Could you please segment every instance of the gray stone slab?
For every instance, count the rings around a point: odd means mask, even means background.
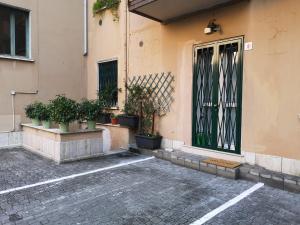
[[[185,159],[185,163],[184,161],[185,166],[192,169],[199,170],[200,168],[200,162],[195,160]]]
[[[216,175],[217,173],[217,169],[216,165],[204,163],[201,162],[200,165],[200,171],[201,171],[212,174]]]
[[[217,170],[217,175],[227,178],[237,180],[235,179],[239,179],[239,168],[232,169],[221,167],[221,169],[218,165]]]

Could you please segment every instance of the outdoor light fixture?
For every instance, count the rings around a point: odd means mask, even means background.
[[[207,34],[211,34],[215,32],[221,31],[221,29],[220,25],[216,24],[215,23],[216,20],[214,19],[210,21],[209,22],[209,23],[205,29],[204,28],[204,33]]]

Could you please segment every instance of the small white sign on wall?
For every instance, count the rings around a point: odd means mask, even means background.
[[[253,48],[253,42],[246,42],[244,46],[244,50],[247,51],[254,49]]]

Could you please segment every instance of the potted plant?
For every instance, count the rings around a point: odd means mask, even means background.
[[[25,113],[27,117],[31,119],[33,125],[35,126],[39,126],[40,124],[40,112],[43,106],[41,105],[44,105],[40,102],[35,102],[31,104],[30,104],[25,107]]]
[[[39,115],[39,117],[42,122],[43,127],[46,129],[50,129],[51,125],[50,114],[50,106],[45,104],[41,104]]]
[[[112,114],[111,115],[111,124],[113,125],[117,125],[118,123],[118,115]]]
[[[79,105],[79,119],[82,120],[86,120],[87,122],[88,129],[93,130],[97,129],[96,128],[96,121],[99,117],[101,114],[103,110],[103,106],[100,100],[90,100],[84,99]]]
[[[99,100],[103,106],[103,108],[102,112],[99,117],[97,121],[98,122],[103,124],[107,124],[111,123],[111,108],[116,106],[116,104],[115,100],[117,95],[120,90],[116,87],[112,85],[107,85],[106,87],[99,90],[98,92],[98,96]]]
[[[68,98],[63,95],[56,95],[58,96],[54,99],[49,102],[51,102],[50,107],[50,118],[55,122],[59,124],[60,131],[63,132],[68,132],[69,130],[69,123],[75,121],[78,117],[78,104],[73,100]]]
[[[140,102],[140,118],[139,133],[135,136],[136,140],[136,143],[139,148],[152,149],[150,150],[159,149],[161,146],[162,136],[157,133],[155,133],[155,128],[154,124],[157,111],[158,113],[159,107],[149,96],[149,98],[145,98],[144,100]]]
[[[128,95],[127,100],[124,105],[123,114],[122,114],[118,116],[119,122],[120,125],[134,129],[137,129],[139,124],[139,115],[138,117],[139,111],[139,103],[144,97],[144,87],[140,85],[134,85],[130,86],[126,85],[126,88],[128,92]]]

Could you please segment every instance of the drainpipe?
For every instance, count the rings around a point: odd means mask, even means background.
[[[26,95],[34,95],[38,94],[39,80],[39,62],[37,65],[37,90],[33,92],[29,92],[19,91],[11,90],[10,92],[11,98],[12,116],[12,129],[9,131],[0,131],[0,133],[8,133],[13,132],[16,130],[15,123],[15,98],[17,94]],[[39,57],[39,31],[37,34],[37,41],[38,45],[37,50],[37,57]],[[39,2],[40,1],[36,0],[37,7],[39,10]],[[37,20],[37,28],[39,28],[39,18]],[[31,51],[31,46],[30,48],[30,53]],[[39,15],[37,16],[39,17]]]
[[[15,123],[15,98],[17,94],[29,95],[33,95],[38,94],[38,90],[37,90],[34,92],[29,92],[17,91],[13,90],[9,93],[11,94],[11,98],[12,114],[12,129],[9,131],[4,131],[0,133],[5,133],[14,132],[16,130]]]
[[[128,1],[124,1],[125,3],[125,41],[124,45],[125,51],[125,83],[127,83],[128,75],[129,59],[128,41],[128,24],[129,26],[128,17]],[[125,89],[125,103],[127,100],[127,89]]]

